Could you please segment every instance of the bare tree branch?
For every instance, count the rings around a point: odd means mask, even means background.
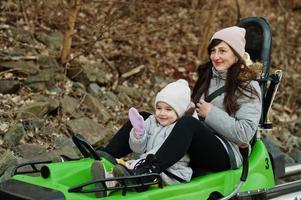
[[[127,78],[133,75],[139,73],[144,67],[145,69],[145,65],[141,65],[137,67],[136,67],[133,69],[127,72],[122,74],[121,77],[123,78]]]

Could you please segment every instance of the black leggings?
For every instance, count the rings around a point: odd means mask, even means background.
[[[199,168],[211,171],[221,171],[230,169],[230,164],[229,157],[226,150],[220,140],[215,136],[213,131],[205,125],[205,123],[194,118],[185,116],[179,119],[172,131],[165,141],[155,154],[160,168],[163,171],[178,161],[188,152],[191,160],[190,165],[194,168]],[[131,123],[128,121],[123,126],[114,136],[104,150],[117,158],[123,157],[132,152],[129,146],[129,133],[132,127]],[[145,119],[151,114],[142,112],[140,113]]]

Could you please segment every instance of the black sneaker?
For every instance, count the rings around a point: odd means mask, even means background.
[[[142,160],[138,161],[134,168],[132,172],[134,176],[135,175],[148,174],[155,173],[159,173],[161,172],[159,167],[156,163],[156,159],[155,155],[151,154],[150,154],[144,159],[140,159]],[[148,182],[150,181],[152,180],[148,180]]]
[[[132,176],[132,174],[130,170],[123,165],[121,164],[116,164],[114,167],[112,173],[113,171],[113,176],[117,178],[118,177],[128,177]],[[120,184],[124,186],[128,186],[135,185],[138,183],[135,180],[131,179],[127,179],[123,180],[119,180],[119,184]],[[137,191],[134,188],[132,189],[132,188],[128,190],[132,191]]]
[[[105,179],[106,178],[105,171],[103,164],[99,161],[94,161],[92,165],[91,166],[91,173],[93,180]],[[107,191],[99,191],[101,192],[96,192],[95,194],[97,198],[106,197],[107,195]],[[104,185],[102,185],[106,183],[102,182],[104,183],[98,182],[100,183],[95,183],[95,187],[101,189],[105,189]]]
[[[119,164],[115,165],[115,168],[113,169],[113,173],[115,177],[132,176],[140,176],[141,174],[141,177],[133,179],[128,179],[124,180],[124,184],[129,185],[141,185],[130,190],[133,191],[139,192],[146,191],[151,183],[155,183],[156,179],[156,176],[151,175],[149,176],[147,175],[155,173],[159,174],[160,173],[160,169],[159,168],[155,163],[156,160],[154,155],[150,154],[144,159],[140,159],[142,160],[138,161],[133,170],[129,170],[124,166]],[[143,184],[147,184],[148,185],[143,185]]]
[[[148,154],[146,158],[141,160],[137,162],[132,172],[133,175],[139,175],[143,176],[141,179],[143,183],[147,183],[149,185],[145,185],[140,188],[139,189],[143,191],[147,190],[150,186],[151,182],[152,183],[158,182],[158,179],[157,179],[159,175],[158,176],[150,175],[151,174],[160,174],[161,171],[160,170],[159,166],[157,165],[157,161],[155,155],[151,154]],[[159,184],[160,186],[160,181]]]
[[[125,188],[129,191],[140,192],[146,191],[148,187],[149,186],[138,186],[143,184],[143,180],[140,179],[142,178],[126,178],[128,179],[123,179],[119,180],[119,184],[122,186],[128,187],[130,188]],[[128,168],[121,164],[116,164],[113,170],[113,173],[114,177],[132,177],[133,175],[132,171],[128,169]],[[137,185],[137,187],[129,187],[131,186],[135,186],[133,185]]]

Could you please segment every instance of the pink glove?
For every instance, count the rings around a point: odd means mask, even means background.
[[[129,114],[129,119],[134,129],[134,131],[136,135],[138,138],[142,136],[144,132],[144,120],[143,118],[134,107],[131,107],[129,110],[128,116]]]

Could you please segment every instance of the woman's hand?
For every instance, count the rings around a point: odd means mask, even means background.
[[[196,111],[199,117],[200,116],[202,118],[206,118],[208,114],[212,109],[213,105],[212,104],[207,102],[202,99],[200,99],[200,100],[196,105]]]

